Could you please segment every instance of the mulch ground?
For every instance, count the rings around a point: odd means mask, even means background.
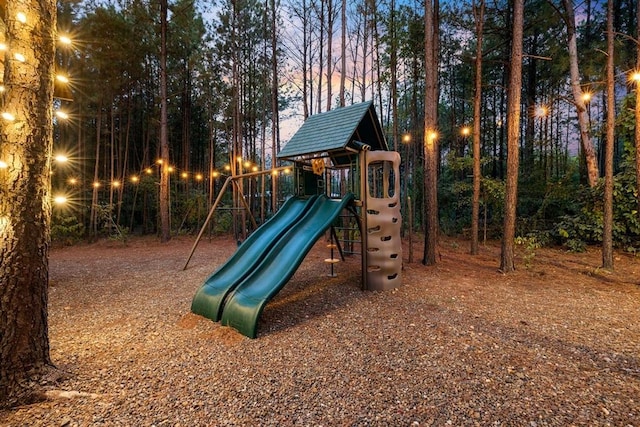
[[[360,259],[354,256],[337,265],[338,278],[328,277],[326,242],[318,242],[292,279],[263,311],[258,327],[258,339],[252,340],[214,322],[190,313],[191,298],[207,276],[233,252],[236,243],[229,239],[202,240],[187,270],[182,269],[194,239],[181,236],[164,245],[151,238],[134,238],[127,243],[105,242],[53,249],[50,264],[50,353],[63,378],[42,383],[51,398],[41,403],[0,412],[1,426],[188,425],[353,425],[606,426],[640,426],[640,258],[617,252],[614,271],[602,270],[599,247],[577,255],[557,249],[539,249],[533,254],[518,253],[518,271],[506,275],[499,272],[499,243],[482,246],[480,255],[469,256],[467,240],[442,239],[437,265],[428,267],[419,264],[421,242],[415,242],[414,263],[409,263],[406,245],[402,287],[381,293],[360,290]]]

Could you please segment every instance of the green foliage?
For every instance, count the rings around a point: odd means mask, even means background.
[[[568,215],[575,215],[582,207],[576,196],[580,190],[577,162],[572,162],[568,167],[567,172],[559,179],[546,179],[539,174],[534,174],[519,184],[520,193],[518,203],[518,234],[523,235],[549,233],[553,230],[558,221]]]
[[[214,216],[213,229],[213,233],[217,235],[226,234],[231,232],[233,222],[233,218],[231,213],[227,211],[216,211]]]
[[[515,238],[515,244],[524,248],[523,261],[526,269],[530,268],[536,255],[536,250],[546,245],[545,239],[535,235],[530,235],[526,236],[519,236]]]
[[[473,158],[469,156],[458,156],[451,151],[447,157],[447,166],[440,177],[438,198],[439,202],[440,226],[442,231],[446,234],[451,235],[460,233],[469,228],[471,223],[473,184],[471,174]],[[488,224],[492,224],[492,228],[501,228],[505,194],[505,185],[502,180],[483,177],[481,181],[481,191],[480,195],[481,215],[486,211]],[[484,159],[484,164],[488,161]]]
[[[128,228],[122,227],[119,226],[114,219],[114,206],[107,204],[99,204],[96,208],[97,223],[99,224],[99,228],[104,236],[112,240],[118,241],[126,244],[128,238],[129,232]]]
[[[631,146],[627,144],[624,160],[621,165],[622,171],[614,177],[613,208],[613,240],[616,247],[635,253],[640,249],[640,221],[637,210],[637,204],[638,196],[635,179],[635,169],[633,163],[635,153]],[[603,228],[603,199],[604,183],[602,180],[594,189],[587,188],[577,195],[581,208],[575,215],[568,215],[562,218],[555,228],[555,234],[559,242],[572,251],[581,251],[589,244],[598,244],[602,242]]]
[[[55,212],[52,216],[51,231],[51,239],[54,244],[58,244],[64,246],[72,245],[81,241],[85,232],[85,228],[81,221],[73,214],[66,212]]]

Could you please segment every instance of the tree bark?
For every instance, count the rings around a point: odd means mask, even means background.
[[[170,177],[169,166],[168,122],[167,113],[167,52],[166,48],[167,40],[167,23],[168,5],[167,0],[160,0],[161,14],[161,42],[160,65],[160,102],[161,106],[160,117],[160,156],[161,160],[160,169],[160,193],[159,202],[161,234],[161,242],[168,242],[171,237],[170,232],[169,175]]]
[[[26,385],[52,367],[49,350],[47,309],[48,297],[48,260],[50,239],[51,195],[50,177],[52,144],[52,102],[53,98],[56,13],[56,3],[52,0],[26,0],[19,2],[6,2],[5,37],[9,46],[21,46],[25,61],[9,60],[4,62],[4,83],[7,90],[4,94],[4,111],[12,113],[15,120],[3,122],[0,128],[0,158],[7,166],[0,169],[0,281],[0,404],[0,409],[31,402],[39,395]],[[13,18],[19,11],[26,14],[28,23],[22,24]]]
[[[484,0],[479,0],[479,5],[474,4],[473,8],[474,12],[476,28],[476,45],[474,101],[473,137],[473,187],[472,210],[471,239],[471,254],[474,255],[478,254],[479,212],[479,205],[482,175],[481,172],[481,134],[481,111],[482,89],[482,51],[484,18],[485,4]]]
[[[589,134],[589,119],[580,83],[580,77],[578,59],[577,38],[573,5],[571,0],[563,0],[563,4],[565,9],[565,20],[567,28],[571,86],[577,113],[582,147],[585,158],[587,170],[587,179],[590,187],[594,187],[598,183],[599,173],[596,152],[592,141]]]
[[[520,112],[522,77],[524,0],[514,0],[513,23],[513,30],[507,106],[507,169],[506,186],[505,207],[500,270],[505,273],[515,271],[514,253],[516,216],[517,212],[517,194],[519,167],[519,146]]]
[[[636,93],[635,116],[635,154],[636,176],[636,194],[638,195],[637,214],[639,221],[640,219],[640,78],[636,82]],[[636,52],[636,72],[640,74],[640,2],[636,2],[636,16],[637,34],[636,39],[638,42]]]
[[[346,35],[347,25],[346,10],[347,0],[342,0],[341,3],[341,71],[340,82],[339,97],[340,107],[345,107],[345,93],[346,71],[346,55],[347,33]]]
[[[272,116],[271,137],[272,159],[272,168],[278,167],[276,154],[280,151],[279,114],[279,88],[278,65],[278,31],[277,20],[278,16],[277,9],[277,4],[275,0],[270,0],[271,10],[271,41],[272,93],[272,100],[271,109]],[[276,213],[277,207],[277,181],[274,175],[271,180],[272,186],[271,190],[273,195],[272,200],[271,211]],[[263,151],[262,158],[262,169],[264,170],[265,153]],[[307,60],[303,57],[303,64]]]
[[[436,249],[438,230],[438,216],[437,179],[439,154],[437,128],[437,114],[438,98],[437,75],[438,60],[437,47],[437,28],[436,11],[432,0],[425,0],[425,105],[424,132],[425,178],[425,229],[424,252],[422,263],[426,265],[434,265],[436,261]]]
[[[400,147],[399,140],[399,131],[398,126],[399,122],[398,111],[398,101],[397,78],[398,71],[397,68],[397,47],[398,43],[395,19],[396,12],[395,7],[395,0],[390,0],[390,22],[389,26],[390,42],[390,62],[389,64],[391,79],[390,85],[392,109],[391,115],[392,121],[392,137],[393,145],[392,149],[399,151]]]
[[[614,68],[614,44],[613,17],[613,6],[614,0],[608,0],[607,5],[607,66],[606,71],[607,103],[606,126],[605,155],[605,165],[604,204],[603,233],[602,252],[603,268],[609,269],[613,268],[613,159],[615,136],[615,91]]]
[[[332,106],[332,83],[333,67],[332,60],[333,62],[332,54],[334,15],[334,6],[332,0],[327,0],[327,59],[326,57],[327,65],[327,96],[326,111],[331,110]]]

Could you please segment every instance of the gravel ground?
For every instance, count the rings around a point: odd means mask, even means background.
[[[234,243],[226,239],[201,242],[187,270],[181,271],[194,239],[179,237],[164,246],[147,237],[123,245],[109,241],[51,251],[50,325],[51,357],[64,376],[61,380],[45,384],[50,400],[0,413],[0,426],[251,426],[289,425],[312,426],[640,426],[640,259],[618,253],[615,272],[599,270],[600,250],[571,255],[554,249],[537,251],[530,267],[505,276],[497,272],[499,245],[488,245],[475,257],[466,254],[468,241],[441,241],[439,263],[433,267],[405,263],[402,288],[385,292],[361,292],[358,257],[337,265],[338,278],[329,278],[325,242],[319,242],[290,282],[265,309],[259,323],[257,340],[248,339],[225,327],[189,312],[191,299],[203,280],[234,251]]]

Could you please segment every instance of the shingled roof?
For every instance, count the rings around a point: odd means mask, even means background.
[[[303,157],[313,157],[317,155],[328,155],[336,165],[349,164],[351,155],[357,152],[358,142],[369,145],[372,150],[389,150],[372,102],[369,101],[339,108],[310,116],[293,136],[277,156],[280,159],[287,159],[291,160]]]

